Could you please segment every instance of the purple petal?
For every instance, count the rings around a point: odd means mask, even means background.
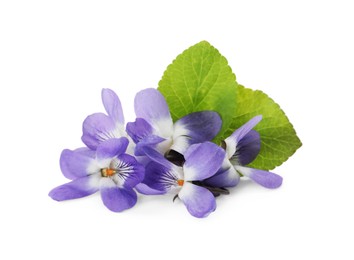
[[[252,130],[246,134],[237,144],[236,149],[236,151],[232,158],[236,160],[240,165],[246,165],[250,163],[256,158],[259,153],[261,145],[261,143],[260,136],[258,132],[254,130]]]
[[[230,158],[234,155],[236,151],[236,147],[239,141],[250,132],[250,130],[254,127],[261,121],[262,117],[261,115],[254,117],[242,126],[233,132],[233,134],[229,137],[225,139],[226,146],[226,150],[228,157],[229,158]]]
[[[120,212],[133,207],[137,201],[137,196],[136,192],[132,189],[128,188],[120,188],[114,183],[112,179],[108,178],[102,178],[100,184],[100,191],[102,200],[105,206],[112,211],[116,212]]]
[[[267,188],[274,189],[279,187],[282,183],[282,177],[278,175],[271,172],[240,166],[236,166],[236,170],[238,171],[243,175],[248,177],[257,183]]]
[[[140,193],[146,195],[159,195],[167,193],[165,191],[161,191],[150,188],[150,187],[143,183],[139,183],[139,184],[135,186],[135,189]]]
[[[181,178],[181,174],[176,171],[175,172],[173,168],[168,168],[158,163],[154,162],[150,162],[146,167],[145,172],[145,178],[143,182],[145,184],[150,188],[154,190],[160,191],[162,194],[167,192],[176,187],[177,187],[177,180]]]
[[[126,150],[129,143],[128,139],[124,137],[120,137],[122,138],[115,138],[107,140],[101,143],[97,148],[96,155],[98,160],[102,160],[114,157],[124,153]]]
[[[119,124],[124,125],[124,117],[122,108],[121,103],[118,97],[115,92],[110,89],[106,88],[108,89],[102,89],[101,95],[103,104],[107,113],[112,119],[115,123],[115,124]]]
[[[94,193],[98,190],[99,178],[100,180],[99,174],[93,174],[95,175],[86,176],[75,180],[66,184],[57,187],[50,191],[49,196],[53,199],[57,201],[60,201],[74,199],[84,197],[90,195]]]
[[[115,180],[115,182],[120,185],[118,186],[123,186],[126,188],[132,188],[134,187],[144,179],[145,172],[145,168],[140,164],[137,161],[133,156],[126,154],[121,154],[115,159],[111,162],[110,168],[119,170],[118,171],[114,176]]]
[[[169,170],[175,167],[175,165],[174,165],[165,158],[165,157],[155,150],[149,147],[144,147],[144,154],[150,158],[150,159],[168,169]]]
[[[174,125],[173,144],[171,148],[172,149],[182,154],[186,151],[189,146],[196,143],[200,143],[212,140],[216,136],[219,131],[221,127],[222,123],[220,116],[216,112],[210,111],[203,111],[201,112],[195,112],[183,117],[177,121]]]
[[[96,168],[92,166],[94,164],[94,160],[91,156],[91,152],[88,152],[85,148],[80,148],[74,151],[66,149],[62,151],[60,158],[60,167],[62,172],[65,177],[72,180],[78,178],[86,176],[100,170],[98,167]]]
[[[173,132],[173,124],[171,116],[169,111],[168,106],[162,94],[156,89],[148,88],[137,93],[135,99],[135,111],[137,118],[142,118],[146,120],[150,125],[154,127],[157,132],[158,130],[159,135],[165,138],[172,136]]]
[[[144,147],[156,148],[158,144],[159,144],[166,140],[166,139],[160,137],[155,135],[151,135],[146,137],[138,143],[137,144],[135,148],[134,154],[137,156],[141,156],[145,155]]]
[[[113,120],[108,116],[102,113],[96,113],[89,116],[84,120],[83,125],[83,130],[82,141],[91,149],[95,150],[100,143],[106,140],[113,138],[118,138],[122,136],[119,130]]]
[[[215,174],[222,165],[223,161],[225,157],[225,151],[220,147],[213,143],[209,142],[205,142],[201,144],[194,144],[186,151],[185,156],[185,164],[183,165],[185,180],[190,181],[203,180],[210,177]]]
[[[215,187],[232,187],[236,186],[239,182],[240,178],[240,176],[232,165],[231,165],[229,161],[228,164],[219,169],[219,171],[213,176],[205,180],[204,183],[210,186]]]
[[[136,143],[140,142],[144,138],[153,134],[153,129],[149,123],[145,120],[141,118],[138,118],[134,121],[136,122],[131,122],[127,123],[126,130],[128,134],[133,140]]]
[[[216,202],[214,197],[212,193],[206,189],[202,187],[192,184],[188,182],[185,182],[181,190],[178,195],[185,205],[190,213],[192,215],[199,218],[202,218],[207,216],[216,209]]]

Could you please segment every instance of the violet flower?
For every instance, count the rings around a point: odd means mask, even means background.
[[[177,194],[187,208],[191,215],[200,218],[205,217],[215,210],[216,204],[213,193],[204,187],[195,184],[215,174],[220,167],[225,156],[225,151],[218,146],[210,142],[191,145],[185,153],[185,164],[181,167],[177,166],[169,161],[156,151],[148,146],[144,148],[145,153],[152,161],[146,167],[146,173],[144,183],[153,190],[161,191],[162,194],[169,193]],[[157,194],[153,192],[150,194]]]
[[[279,187],[282,183],[282,177],[278,175],[268,171],[250,168],[245,166],[253,161],[257,156],[260,150],[261,141],[259,133],[251,129],[257,125],[262,118],[262,116],[256,116],[250,120],[245,124],[235,131],[234,131],[232,135],[225,139],[223,145],[226,151],[226,155],[222,166],[216,174],[204,182],[208,185],[219,187],[232,187],[237,185],[240,179],[240,174],[248,177],[257,183],[267,188],[273,189]]]
[[[137,195],[133,188],[143,180],[145,171],[143,166],[138,163],[134,157],[125,153],[128,143],[128,139],[124,137],[118,139],[116,138],[110,139],[99,144],[95,152],[87,148],[80,148],[73,151],[67,149],[62,152],[60,160],[60,164],[63,175],[73,181],[55,188],[48,195],[55,200],[60,201],[84,197],[92,194],[100,190],[102,200],[105,206],[112,211],[119,212],[132,207],[136,204],[137,199]]]
[[[200,143],[212,140],[220,130],[222,123],[220,117],[216,112],[210,111],[195,112],[185,116],[173,123],[168,106],[162,94],[155,89],[150,88],[140,91],[135,98],[135,111],[137,119],[132,123],[128,123],[126,128],[127,132],[137,145],[135,149],[135,155],[144,155],[143,147],[149,146],[164,154],[171,149],[183,155],[187,149],[191,144]]]
[[[99,144],[106,140],[113,138],[127,137],[124,127],[124,117],[120,100],[114,91],[109,89],[102,89],[101,95],[103,104],[108,115],[101,113],[95,113],[89,116],[84,120],[83,125],[83,131],[82,140],[87,147],[93,150],[97,148]]]

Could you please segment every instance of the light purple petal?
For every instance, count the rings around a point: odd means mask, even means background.
[[[143,118],[157,131],[159,136],[166,138],[172,136],[173,132],[173,124],[171,116],[169,111],[168,106],[162,94],[156,89],[148,88],[137,93],[135,99],[134,106],[135,104],[135,111],[137,118]]]
[[[145,120],[141,118],[138,118],[134,121],[136,122],[131,122],[127,123],[126,130],[128,134],[133,140],[136,143],[140,142],[144,138],[153,134],[153,129],[151,125]]]
[[[189,114],[183,117],[177,121],[174,125],[173,144],[171,148],[172,149],[182,154],[184,154],[188,147],[193,144],[197,143],[201,143],[206,141],[210,141],[216,136],[219,131],[221,127],[222,123],[220,116],[216,112],[210,111],[203,111]]]
[[[184,172],[184,180],[189,181],[203,180],[208,178],[215,174],[222,165],[223,161],[225,157],[225,151],[220,147],[213,143],[209,142],[205,142],[201,144],[195,144],[191,146],[186,152],[184,156],[186,161],[183,166]]]
[[[208,216],[212,212],[216,209],[216,202],[214,197],[212,193],[206,189],[188,182],[185,182],[181,190],[178,194],[179,198],[182,200],[190,214],[196,217],[201,218]]]
[[[151,188],[147,185],[143,183],[139,183],[139,184],[135,186],[135,189],[140,193],[146,195],[159,195],[167,193],[165,192],[167,191],[156,190]]]
[[[120,137],[122,138],[115,138],[107,140],[101,143],[97,148],[96,155],[98,160],[104,160],[110,158],[112,158],[121,154],[125,153],[126,150],[129,143],[128,139],[124,137]]]
[[[94,193],[98,190],[99,177],[98,173],[93,175],[87,176],[79,178],[75,180],[57,187],[50,191],[49,196],[53,199],[57,201],[60,201],[80,198],[83,197],[90,195]]]
[[[177,185],[177,181],[178,177],[175,176],[171,170],[167,168],[162,165],[155,162],[151,162],[146,166],[145,171],[145,178],[143,182],[145,184],[150,188],[154,190],[160,191],[162,194],[166,193],[172,189],[173,187]]]
[[[145,155],[144,147],[156,148],[158,145],[159,144],[166,140],[166,139],[160,137],[155,135],[152,135],[148,136],[143,139],[136,145],[134,153],[137,156],[141,156]]]
[[[239,174],[232,165],[231,165],[229,161],[226,165],[219,169],[217,173],[213,176],[205,180],[204,183],[210,186],[215,187],[224,187],[224,188],[228,187],[232,187],[236,186],[239,182],[240,178]]]
[[[108,116],[102,113],[96,113],[89,116],[84,120],[83,125],[83,130],[82,141],[91,149],[95,150],[100,143],[106,140],[113,138],[117,138],[121,137],[119,131],[116,127],[116,125],[112,119]]]
[[[115,180],[120,186],[124,186],[126,188],[132,188],[134,187],[144,179],[145,172],[145,168],[139,163],[137,161],[133,156],[126,154],[121,154],[115,159],[111,161],[110,168],[113,169],[117,169],[118,172],[114,175]]]
[[[150,158],[153,161],[161,165],[169,170],[177,166],[174,165],[165,158],[165,157],[155,150],[149,147],[144,147],[144,154]]]
[[[228,157],[229,158],[230,158],[235,154],[236,150],[237,143],[246,135],[250,132],[253,127],[254,127],[261,121],[262,117],[263,116],[259,115],[254,117],[242,126],[233,132],[233,134],[229,137],[225,139],[226,146],[226,150]]]
[[[272,189],[278,188],[282,183],[282,177],[278,175],[271,172],[240,166],[236,166],[236,170],[240,172],[243,175],[248,177],[257,183],[264,187]]]
[[[102,200],[105,206],[112,211],[116,212],[120,212],[133,207],[137,201],[137,194],[133,189],[129,188],[120,188],[114,183],[112,179],[108,178],[102,178],[100,184],[100,191]]]
[[[94,169],[94,167],[89,167],[94,163],[94,159],[91,157],[92,153],[88,151],[89,150],[84,148],[80,148],[74,151],[66,149],[62,151],[60,158],[60,167],[62,172],[65,177],[72,180],[78,178],[86,176],[90,174],[94,173],[95,170],[99,172],[99,169]]]
[[[246,134],[237,144],[235,153],[232,157],[231,161],[235,161],[240,165],[246,165],[250,163],[256,158],[259,153],[261,145],[261,143],[260,136],[258,132],[254,130],[252,130]]]
[[[118,124],[124,125],[124,117],[122,108],[121,103],[118,97],[114,91],[110,89],[106,88],[108,89],[102,89],[101,95],[103,104],[107,113],[117,125]]]

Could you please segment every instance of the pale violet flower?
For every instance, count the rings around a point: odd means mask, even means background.
[[[185,116],[173,123],[169,109],[164,97],[158,90],[150,88],[141,91],[136,95],[134,104],[137,120],[132,123],[128,123],[126,128],[127,132],[136,144],[135,155],[144,155],[143,148],[147,146],[151,147],[163,154],[165,154],[171,150],[184,154],[190,145],[212,140],[216,136],[220,129],[222,123],[220,117],[216,112],[210,111],[204,111],[192,113]]]
[[[271,189],[279,187],[282,183],[282,177],[278,175],[268,171],[250,168],[245,166],[253,161],[257,156],[260,150],[261,142],[259,133],[251,129],[256,126],[262,118],[262,116],[256,116],[235,131],[234,131],[232,135],[225,139],[223,145],[226,151],[225,159],[222,166],[216,174],[204,182],[207,184],[218,187],[232,187],[237,185],[240,179],[240,174],[248,177],[257,183],[267,188],[271,188]]]
[[[144,183],[153,190],[160,191],[160,194],[171,193],[177,195],[182,201],[191,215],[201,218],[207,216],[216,209],[216,202],[213,193],[206,188],[198,185],[197,184],[215,174],[220,167],[225,156],[225,152],[222,148],[211,142],[205,142],[201,144],[194,144],[189,147],[185,153],[185,163],[180,167],[170,162],[155,150],[149,147],[144,148],[145,153],[152,161],[146,167]],[[154,191],[149,194],[156,194]]]
[[[134,157],[125,153],[128,145],[128,139],[124,137],[118,138],[112,138],[98,144],[96,152],[85,147],[74,150],[63,150],[60,160],[60,164],[63,175],[72,181],[55,188],[48,195],[53,199],[59,201],[74,199],[84,197],[93,194],[99,190],[104,204],[110,211],[119,212],[131,208],[136,204],[137,199],[137,195],[133,188],[144,179],[145,168],[139,164]]]

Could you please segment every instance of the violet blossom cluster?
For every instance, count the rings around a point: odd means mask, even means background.
[[[262,117],[256,116],[235,131],[219,145],[211,142],[221,129],[222,121],[218,113],[211,111],[202,111],[189,114],[173,123],[168,106],[162,94],[155,89],[145,89],[136,94],[134,105],[136,116],[136,121],[125,124],[121,103],[116,93],[109,89],[102,89],[102,101],[107,114],[101,113],[95,113],[84,119],[82,141],[87,146],[73,150],[66,149],[61,153],[60,162],[60,167],[63,174],[70,182],[57,187],[50,191],[49,195],[52,199],[60,201],[84,197],[100,191],[101,198],[105,206],[112,211],[120,212],[133,207],[137,201],[137,192],[144,195],[172,194],[183,202],[190,214],[199,218],[207,216],[216,209],[215,197],[221,194],[228,194],[227,188],[237,186],[242,175],[267,188],[277,188],[282,184],[282,178],[278,175],[267,171],[250,168],[246,166],[256,158],[260,150],[261,143],[259,133],[253,130]]]

